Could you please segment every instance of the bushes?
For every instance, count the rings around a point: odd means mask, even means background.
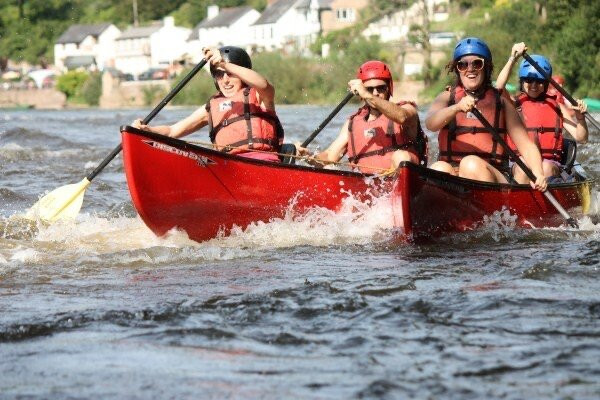
[[[56,85],[57,89],[65,94],[70,102],[77,103],[84,103],[93,106],[97,106],[102,92],[101,74],[97,72],[90,73],[82,71],[70,71],[58,77]]]
[[[76,96],[83,85],[87,80],[89,78],[89,74],[87,72],[79,71],[70,71],[58,77],[56,88],[67,96],[68,99],[72,99],[75,95]]]

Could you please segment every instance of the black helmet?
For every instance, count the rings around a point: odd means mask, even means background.
[[[252,70],[252,64],[251,59],[247,52],[243,49],[238,47],[232,46],[226,46],[218,48],[224,61],[229,62]],[[210,67],[211,74],[215,75],[214,74],[215,67],[211,64]]]

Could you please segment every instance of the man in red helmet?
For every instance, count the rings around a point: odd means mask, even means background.
[[[425,160],[426,139],[420,125],[415,103],[403,101],[396,103],[390,101],[393,91],[393,80],[388,66],[380,61],[368,61],[359,68],[357,78],[348,82],[349,90],[360,97],[365,103],[346,122],[334,142],[324,151],[310,158],[309,162],[319,165],[323,165],[338,162],[346,153],[350,162],[354,164],[364,173],[377,173],[392,168],[396,169],[401,161],[409,161],[417,164]],[[305,148],[298,148],[298,154],[303,155],[309,154]]]

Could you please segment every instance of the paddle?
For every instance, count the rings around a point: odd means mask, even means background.
[[[513,160],[524,172],[532,182],[536,182],[536,177],[523,161],[508,145],[505,140],[501,137],[497,131],[485,118],[478,109],[473,108],[469,111],[475,116],[503,147],[508,154]],[[570,226],[574,228],[579,228],[578,224],[575,219],[570,216],[565,209],[561,206],[553,195],[547,190],[543,194],[563,217]]]
[[[552,78],[539,64],[526,53],[524,51],[523,57],[559,91],[571,104],[576,105],[577,103],[575,99],[560,85],[554,80]],[[600,124],[587,112],[585,112],[584,115],[588,120],[596,129],[600,130]]]
[[[344,98],[326,118],[318,127],[301,145],[301,147],[305,147],[309,145],[314,139],[323,129],[347,103],[354,95],[352,92],[349,92]]]
[[[37,218],[52,222],[61,219],[72,219],[76,217],[82,205],[85,189],[89,186],[91,182],[106,166],[115,157],[122,151],[122,146],[120,143],[92,172],[79,183],[62,186],[56,189],[44,196],[33,205],[27,213],[25,217],[31,219]],[[203,68],[207,61],[204,59],[199,62],[153,110],[146,117],[141,124],[147,125],[164,107],[192,78],[197,72]]]

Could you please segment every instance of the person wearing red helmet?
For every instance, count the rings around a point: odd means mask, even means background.
[[[588,128],[583,114],[588,109],[582,100],[577,100],[577,105],[570,108],[556,96],[551,93],[549,80],[532,65],[524,59],[519,68],[519,86],[521,93],[514,99],[504,93],[506,98],[514,103],[525,125],[530,138],[534,141],[540,150],[543,160],[543,170],[546,177],[555,180],[560,179],[562,169],[561,165],[564,150],[566,150],[563,133],[564,129],[574,138],[577,143],[586,143],[588,138]],[[527,50],[525,43],[521,42],[513,45],[509,59],[497,78],[496,85],[498,89],[504,89],[516,60],[524,54]],[[530,57],[545,71],[546,75],[552,75],[552,65],[544,56],[535,54]],[[519,183],[528,183],[528,178],[518,166],[513,165],[513,178]],[[515,150],[514,142],[509,141],[509,145]]]
[[[493,68],[491,51],[484,41],[475,37],[468,37],[459,41],[454,50],[453,59],[447,66],[448,72],[454,72],[456,79],[454,84],[436,97],[429,109],[426,119],[426,127],[432,131],[439,131],[439,160],[430,166],[433,169],[473,180],[500,183],[508,183],[509,176],[509,160],[507,152],[494,135],[488,131],[475,115],[470,112],[475,107],[505,140],[510,137],[516,144],[525,162],[537,178],[531,185],[541,191],[545,191],[548,184],[543,173],[541,156],[537,147],[530,139],[513,105],[503,97],[499,91],[492,86],[491,79]]]
[[[203,48],[204,57],[210,64],[210,70],[218,93],[210,98],[208,102],[189,116],[171,125],[157,126],[143,125],[141,120],[137,120],[131,125],[137,128],[177,138],[190,134],[205,126],[209,127],[211,140],[217,150],[246,157],[268,161],[279,162],[278,151],[283,141],[283,129],[275,112],[274,95],[274,87],[262,76],[252,69],[252,63],[249,55],[241,47],[225,46],[220,48]]]
[[[393,91],[393,78],[388,66],[380,61],[368,61],[361,65],[357,73],[357,78],[348,82],[349,90],[364,101],[363,105],[345,122],[338,136],[326,150],[311,158],[309,162],[318,165],[323,165],[338,162],[344,155],[364,173],[375,173],[392,168],[396,169],[401,161],[408,161],[417,164],[426,160],[426,139],[420,125],[415,103],[403,101],[397,103],[390,101]],[[298,154],[303,155],[309,154],[305,148],[299,148]]]

